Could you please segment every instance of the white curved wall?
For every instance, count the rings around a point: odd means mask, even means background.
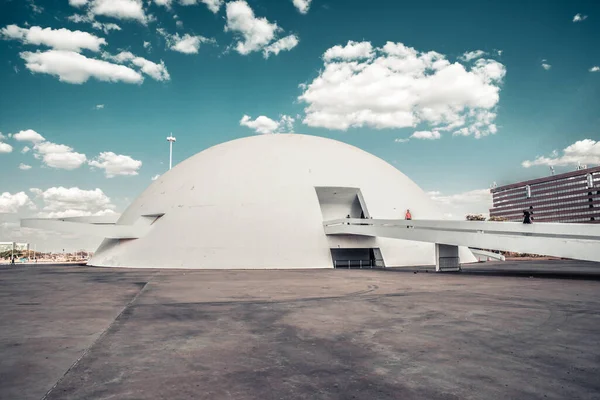
[[[256,136],[235,140],[208,149],[184,161],[153,182],[130,206],[119,219],[119,224],[132,224],[142,215],[165,213],[141,239],[117,241],[105,240],[88,264],[99,266],[182,268],[332,268],[331,247],[380,247],[387,266],[434,264],[434,245],[430,244],[388,239],[352,237],[326,237],[323,228],[323,219],[315,187],[326,186],[360,188],[372,218],[403,218],[405,209],[410,208],[415,219],[443,219],[443,213],[417,185],[396,169],[382,160],[353,146],[325,138],[294,134]],[[473,262],[476,258],[467,250],[463,249],[461,262]]]

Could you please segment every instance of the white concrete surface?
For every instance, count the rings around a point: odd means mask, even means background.
[[[359,237],[353,235],[327,236],[323,228],[324,212],[350,214],[347,199],[336,200],[335,190],[322,210],[316,187],[360,189],[361,202],[365,203],[372,218],[395,219],[403,217],[406,209],[410,208],[414,218],[442,219],[445,211],[430,200],[429,196],[407,177],[388,163],[360,149],[334,140],[298,134],[279,134],[248,137],[221,144],[203,151],[175,166],[156,180],[130,205],[117,222],[116,226],[133,225],[142,215],[165,214],[151,224],[145,236],[131,240],[105,239],[88,264],[99,266],[175,268],[266,268],[333,268],[330,248],[379,248],[387,266],[435,264],[434,244],[385,238]],[[467,248],[461,248],[461,262],[476,262],[475,258]]]
[[[547,223],[533,224],[525,224],[514,222],[445,221],[427,220],[416,220],[408,221],[399,219],[395,220],[377,219],[370,220],[356,219],[338,219],[324,222],[324,229],[327,234],[333,236],[340,235],[345,236],[350,235],[392,238],[458,246],[465,246],[507,251],[528,253],[592,261],[600,261],[600,225],[590,224]]]

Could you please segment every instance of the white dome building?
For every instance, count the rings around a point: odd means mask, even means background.
[[[123,213],[117,224],[131,225],[144,218],[152,223],[146,234],[137,239],[105,239],[88,264],[96,266],[213,269],[261,269],[328,268],[356,261],[398,266],[435,264],[435,245],[402,240],[350,235],[325,235],[323,221],[350,216],[354,218],[366,217],[392,219],[404,218],[405,209],[410,209],[414,219],[443,219],[443,213],[417,185],[395,168],[382,160],[358,148],[326,138],[295,134],[277,134],[247,137],[218,145],[201,152],[179,164],[152,183]],[[472,262],[476,259],[467,248],[460,248],[461,262]]]

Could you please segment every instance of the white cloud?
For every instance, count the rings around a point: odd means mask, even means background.
[[[280,117],[279,126],[279,132],[287,133],[291,133],[293,132],[295,119],[292,117],[287,115],[283,115]]]
[[[165,38],[170,49],[179,52],[186,54],[197,54],[202,43],[212,43],[215,41],[212,39],[197,35],[198,36],[193,36],[187,33],[182,36],[178,34],[169,34],[163,29],[160,28],[156,30],[160,34]]]
[[[294,118],[286,115],[281,116],[280,120],[278,121],[273,120],[265,116],[259,116],[253,121],[249,115],[244,115],[240,121],[240,125],[248,127],[254,130],[258,133],[263,134],[270,134],[282,132],[291,132],[293,129]]]
[[[588,16],[587,15],[583,15],[579,13],[573,17],[573,22],[580,22],[588,18]]]
[[[105,107],[105,105],[103,104],[99,104],[94,107],[97,110],[104,109]]]
[[[44,8],[40,6],[36,5],[34,0],[27,0],[28,3],[32,10],[35,14],[39,14],[43,12],[44,10]]]
[[[94,20],[94,16],[91,12],[85,15],[77,14],[67,17],[68,20],[75,23],[89,23],[93,29],[102,30],[106,34],[113,30],[121,31],[121,27],[114,23],[102,23]]]
[[[42,160],[43,163],[49,167],[57,169],[61,169],[72,170],[80,167],[86,160],[85,154],[77,153],[70,147],[66,145],[53,143],[48,141],[44,141],[35,144],[34,147],[35,157]]]
[[[470,120],[470,124],[453,132],[453,136],[473,136],[477,139],[497,132],[497,127],[493,122],[496,117],[496,113],[485,110],[474,111],[472,110],[468,113],[468,117]],[[450,126],[453,130],[456,126]]]
[[[279,127],[279,123],[265,116],[260,116],[253,121],[250,116],[244,115],[240,121],[240,125],[248,127],[255,130],[257,133],[266,134],[274,133]]]
[[[271,53],[277,55],[282,51],[288,51],[296,47],[299,42],[297,35],[290,35],[276,41],[263,49],[263,54],[265,58],[268,58]]]
[[[74,7],[81,7],[87,5],[88,1],[89,0],[69,0],[69,4]]]
[[[152,47],[150,42],[144,41],[143,43],[143,47],[149,51],[151,51]]]
[[[241,39],[236,44],[235,48],[238,53],[245,55],[260,50],[269,44],[275,37],[276,32],[280,30],[276,23],[271,23],[265,18],[259,18],[255,17],[254,12],[246,2],[242,0],[230,2],[226,4],[226,25],[225,30],[241,35]]]
[[[396,138],[394,141],[394,142],[399,143],[405,143],[409,141],[411,139],[407,138]]]
[[[144,24],[148,22],[149,18],[145,13],[143,8],[143,4],[141,0],[92,0],[91,4],[90,11],[94,16],[99,15],[125,20],[136,20]]]
[[[113,57],[107,53],[103,53],[103,57],[119,63],[123,63],[128,62],[132,65],[139,68],[143,73],[158,81],[166,81],[170,80],[170,75],[163,61],[161,60],[160,64],[155,63],[144,58],[136,56],[130,52],[122,52]]]
[[[206,4],[210,11],[214,12],[212,13],[217,13],[223,3],[223,0],[201,0],[202,3]]]
[[[154,1],[157,5],[164,6],[168,8],[170,8],[173,0],[154,0]]]
[[[438,203],[447,213],[447,215],[454,219],[464,220],[467,214],[481,214],[487,217],[489,213],[489,209],[492,205],[492,196],[489,189],[479,189],[451,195],[443,195],[438,191],[434,191],[428,192],[432,200]]]
[[[3,153],[8,153],[12,152],[13,148],[12,146],[6,143],[0,142],[0,154]]]
[[[104,31],[107,35],[111,30],[115,30],[119,31],[121,30],[120,26],[114,23],[101,23],[97,21],[92,21],[91,26],[95,29]]]
[[[559,166],[578,165],[578,163],[587,164],[600,165],[600,141],[596,141],[592,139],[583,139],[565,148],[562,155],[561,155],[555,150],[550,157],[542,156],[538,156],[532,161],[526,161],[522,162],[522,166],[526,168],[543,165],[548,166]]]
[[[157,174],[150,179],[153,181],[157,180],[160,176],[160,174]]]
[[[588,70],[590,71],[588,72],[596,72],[600,71],[600,66],[594,66]]]
[[[180,0],[180,4],[185,5],[194,5],[199,3],[199,2],[203,3],[207,6],[210,11],[216,14],[219,10],[224,1],[222,0]]]
[[[175,35],[175,42],[170,47],[171,49],[182,53],[189,54],[194,54],[198,53],[199,49],[201,43],[205,42],[208,39],[201,36],[192,36],[188,34],[184,34],[183,37],[179,37],[179,35]]]
[[[439,131],[416,131],[410,136],[411,138],[433,140],[442,138],[441,137],[441,135]]]
[[[0,213],[14,213],[18,212],[20,208],[27,207],[34,210],[35,206],[29,197],[25,192],[20,192],[13,194],[5,192],[0,195]]]
[[[497,129],[493,124],[494,110],[498,103],[500,88],[507,69],[504,65],[492,59],[479,59],[467,67],[458,62],[451,63],[443,55],[433,51],[420,52],[401,43],[388,42],[382,48],[373,48],[369,42],[350,42],[345,46],[335,46],[326,51],[324,57],[324,67],[312,82],[300,86],[303,92],[298,99],[307,104],[303,123],[313,127],[343,130],[353,127],[370,127],[378,129],[415,127],[420,124],[428,124],[428,128],[419,131],[448,131],[467,127],[465,134],[472,134],[477,137],[495,133]],[[470,124],[477,124],[470,132]]]
[[[470,60],[478,59],[482,57],[487,54],[487,53],[481,50],[476,50],[474,51],[466,52],[460,57],[459,58],[464,61],[467,62],[472,61]],[[500,50],[499,55],[502,54]]]
[[[309,11],[310,5],[312,0],[293,0],[293,5],[297,8],[300,13],[305,14]]]
[[[143,77],[137,71],[122,65],[117,65],[101,60],[89,58],[75,52],[58,50],[51,50],[44,52],[23,52],[19,54],[26,62],[26,67],[31,71],[35,73],[43,73],[58,76],[59,81],[76,84],[82,84],[92,78],[102,81],[110,82],[143,83]]]
[[[44,45],[59,50],[67,50],[79,52],[83,49],[87,49],[95,52],[99,51],[101,46],[106,44],[105,40],[89,33],[80,31],[73,31],[63,28],[55,30],[51,28],[42,28],[38,26],[34,26],[29,28],[21,28],[16,25],[9,25],[0,31],[0,33],[4,38],[18,40],[25,44],[40,45]]]
[[[54,143],[46,140],[42,135],[31,129],[27,129],[11,135],[12,138],[18,141],[32,142],[33,146],[34,157],[41,160],[47,166],[52,168],[72,170],[81,166],[86,160],[86,155],[75,152],[72,148],[66,145]],[[21,152],[24,154],[32,150],[26,145]]]
[[[34,188],[29,190],[37,196],[44,203],[42,212],[38,214],[39,217],[54,218],[58,218],[78,216],[103,215],[114,213],[115,207],[101,189],[97,188],[93,190],[86,190],[75,187],[68,188],[62,187],[53,187],[44,191]]]
[[[28,170],[32,168],[31,166],[23,163],[20,163],[19,165],[19,169],[24,170]]]
[[[31,129],[27,129],[11,135],[14,140],[21,141],[26,141],[36,143],[44,141],[46,139],[42,135]],[[22,152],[25,153],[30,149],[27,147],[25,147]]]
[[[545,70],[549,70],[551,69],[551,65],[544,61],[547,61],[545,60],[544,59],[541,65],[543,69],[544,68]]]
[[[372,58],[374,54],[372,46],[370,42],[359,42],[349,41],[345,46],[337,45],[329,49],[324,53],[323,58],[327,63],[333,60],[344,60],[342,61],[358,60],[368,58]]]
[[[129,176],[134,175],[138,175],[138,169],[142,166],[142,162],[138,160],[135,160],[129,156],[123,155],[118,155],[112,152],[101,152],[96,158],[88,162],[89,165],[96,168],[103,169],[107,178],[111,178],[120,175]]]

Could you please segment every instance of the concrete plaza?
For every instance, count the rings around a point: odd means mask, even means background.
[[[569,261],[529,261],[475,264],[459,274],[435,274],[428,268],[377,270],[311,270],[233,271],[112,269],[71,266],[0,267],[0,399],[478,399],[504,398],[525,399],[600,399],[600,264]]]

